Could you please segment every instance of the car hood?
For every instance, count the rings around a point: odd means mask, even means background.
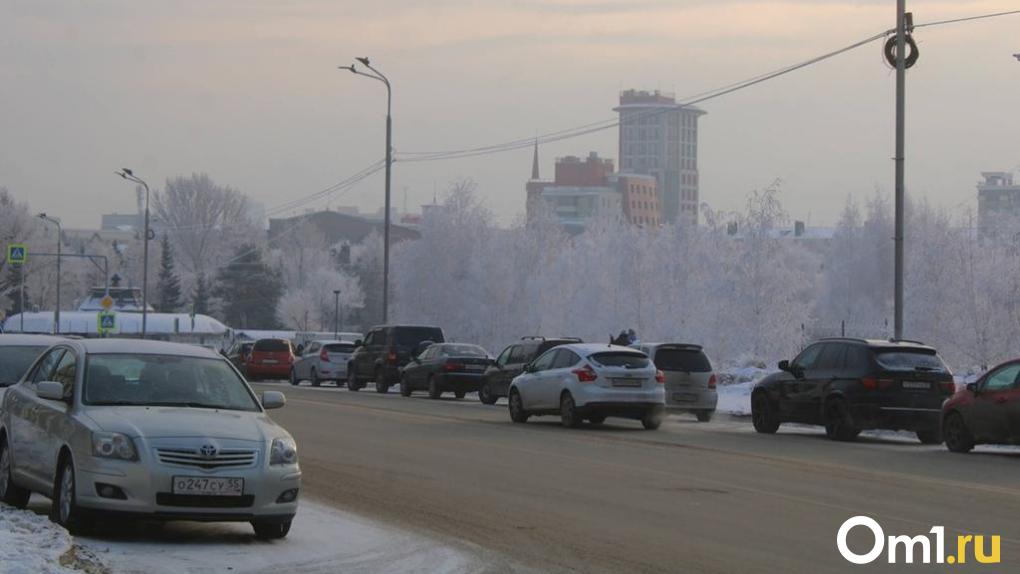
[[[263,413],[177,407],[148,407],[111,406],[107,407],[94,407],[88,410],[87,415],[102,431],[120,433],[133,437],[158,438],[176,438],[203,437],[264,442],[269,438],[287,434]]]

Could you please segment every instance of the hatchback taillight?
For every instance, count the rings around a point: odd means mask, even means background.
[[[878,389],[885,390],[889,388],[893,385],[894,381],[889,379],[880,379],[873,377],[866,377],[861,379],[862,386],[869,390],[874,390]]]
[[[655,379],[658,385],[659,384],[665,384],[665,375],[663,371],[659,370],[657,370],[655,375]]]
[[[319,356],[320,360],[325,362],[329,362],[329,355],[326,349],[324,347],[320,352]]]
[[[598,376],[594,369],[589,365],[585,365],[584,367],[571,371],[577,378],[579,382],[593,382],[597,380]]]
[[[708,383],[708,388],[711,389],[715,389],[717,386],[717,379],[715,374],[713,373],[710,377]]]
[[[394,351],[390,351],[388,355],[388,362],[391,364],[396,364],[397,362],[397,353]]]

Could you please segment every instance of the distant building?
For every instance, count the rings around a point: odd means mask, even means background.
[[[655,91],[626,90],[620,93],[619,106],[613,109],[620,115],[619,134],[620,171],[649,175],[656,177],[664,222],[697,225],[699,216],[698,129],[698,118],[707,113],[696,107],[677,104],[673,95]]]
[[[983,182],[978,183],[978,227],[979,237],[983,239],[1007,238],[1011,240],[1013,234],[1020,232],[1020,186],[1014,183],[1013,174],[1008,172],[982,172]]]
[[[635,225],[657,227],[663,224],[661,206],[657,186],[657,180],[652,176],[646,175],[619,173],[610,178],[621,195],[622,206],[624,215],[629,222]]]
[[[138,213],[127,214],[111,213],[111,214],[101,214],[101,231],[130,231],[139,230],[144,227],[144,216]]]
[[[285,247],[287,243],[286,235],[301,226],[310,225],[318,229],[330,244],[344,243],[349,244],[359,244],[374,231],[383,234],[385,225],[381,222],[334,211],[318,211],[288,218],[270,218],[269,223],[269,240],[280,247]],[[391,224],[390,234],[393,242],[421,238],[418,231],[399,225]]]

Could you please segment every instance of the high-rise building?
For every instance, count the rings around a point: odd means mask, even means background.
[[[696,107],[677,104],[673,95],[655,91],[626,90],[620,93],[619,106],[613,109],[620,114],[619,135],[620,172],[652,175],[657,179],[660,204],[665,222],[697,225],[699,214],[698,133],[698,118],[707,112]]]
[[[1009,172],[982,172],[983,181],[978,184],[978,222],[979,236],[984,239],[998,238],[1012,240],[1013,234],[1020,232],[1020,185],[1014,183],[1013,174]]]

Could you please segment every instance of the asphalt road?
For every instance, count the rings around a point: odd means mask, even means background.
[[[270,383],[255,386],[286,391],[289,405],[272,415],[298,439],[306,496],[466,548],[484,558],[487,571],[684,572],[698,573],[896,571],[1017,572],[1020,560],[1020,451],[988,449],[964,456],[896,437],[865,436],[856,443],[832,443],[817,429],[785,427],[775,436],[755,435],[747,420],[725,419],[703,424],[672,416],[659,431],[644,431],[638,422],[610,419],[603,427],[561,428],[557,419],[542,416],[522,425],[511,424],[503,401],[491,408],[469,399],[433,401],[421,396],[378,395],[370,388],[357,394],[329,387],[315,389]],[[1001,535],[1001,565],[958,565],[900,565],[879,564],[852,566],[838,554],[835,539],[841,523],[858,514],[876,519],[888,535],[926,535],[933,526],[944,525],[953,551],[957,534]],[[871,547],[861,528],[851,538],[852,549],[862,553]]]

